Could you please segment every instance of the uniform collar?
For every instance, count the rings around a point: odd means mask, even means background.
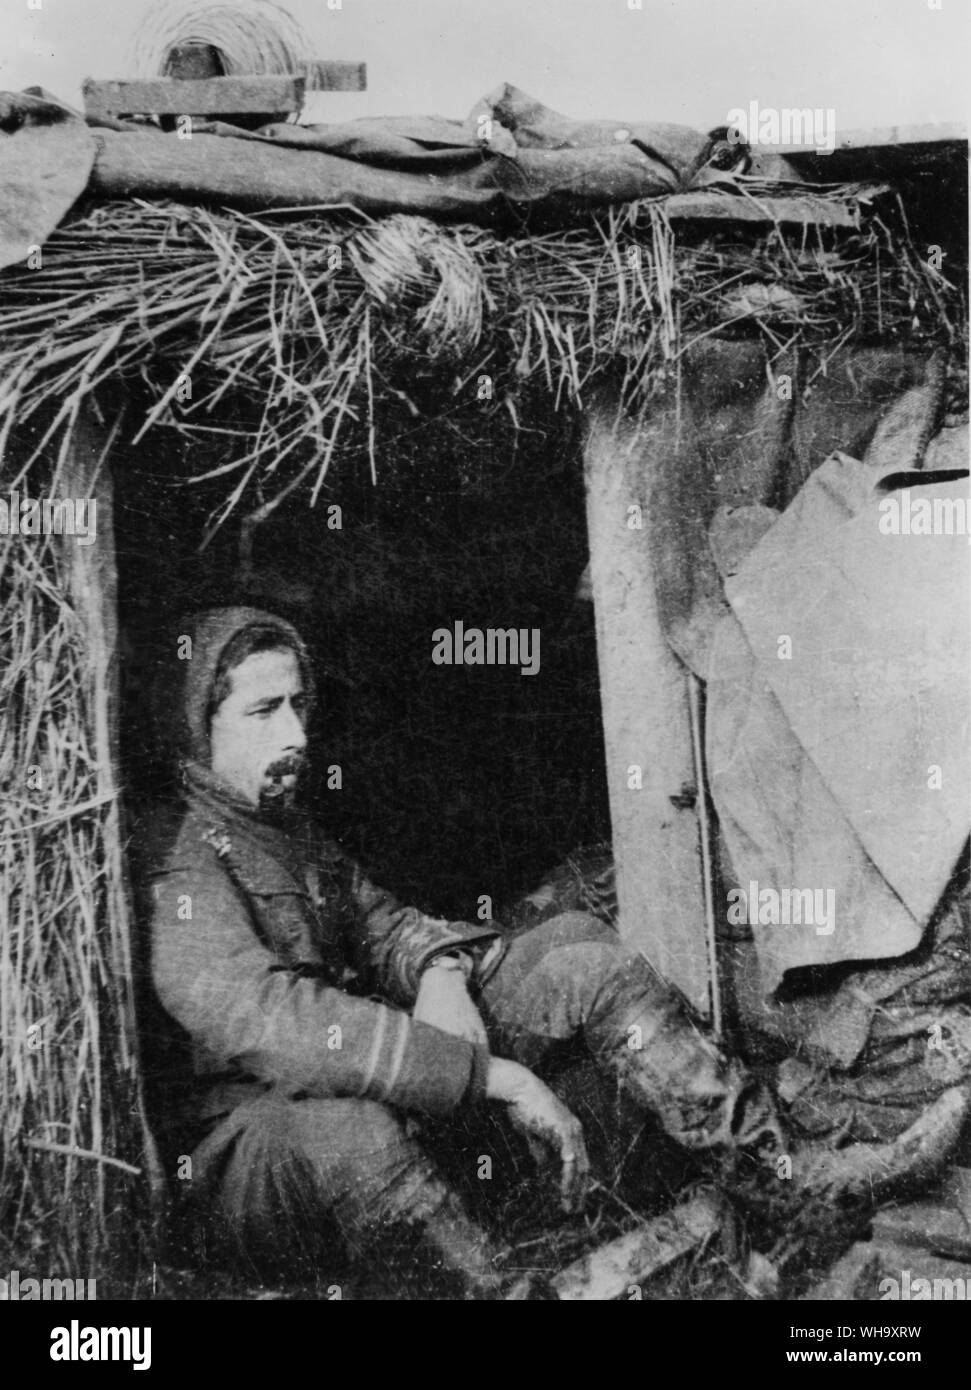
[[[250,844],[254,840],[275,857],[289,864],[294,860],[296,845],[306,827],[306,818],[302,812],[292,811],[279,821],[269,822],[261,814],[259,808],[254,806],[222,779],[198,762],[185,760],[181,765],[182,780],[186,795],[193,805],[218,824],[220,830],[232,836],[234,830]]]

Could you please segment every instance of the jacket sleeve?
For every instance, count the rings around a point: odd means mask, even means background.
[[[415,1001],[422,972],[438,954],[464,946],[472,948],[493,942],[501,933],[493,924],[476,925],[433,918],[422,913],[416,908],[402,905],[392,894],[371,882],[357,865],[346,860],[349,879],[350,933],[355,957],[369,966],[381,991],[404,1007],[410,1007]]]
[[[447,1115],[461,1104],[484,1096],[488,1051],[409,1018],[406,1013],[369,1000],[356,998],[309,975],[283,967],[258,938],[244,897],[224,872],[190,868],[160,874],[153,880],[152,975],[161,1004],[207,1055],[207,1067],[214,1072],[238,1069],[248,1076],[318,1097],[362,1097],[433,1115]]]

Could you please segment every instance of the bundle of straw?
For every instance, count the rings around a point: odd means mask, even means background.
[[[163,6],[136,38],[135,59],[137,71],[146,76],[170,76],[170,56],[173,48],[189,44],[210,45],[218,51],[224,75],[281,75],[298,72],[310,55],[311,47],[308,37],[300,24],[285,8],[271,0],[240,0],[233,4]]]
[[[110,1244],[132,1248],[139,1142],[131,974],[116,811],[103,749],[98,746],[95,712],[100,692],[83,625],[66,597],[68,583],[51,539],[5,536],[0,551],[0,785],[3,789],[0,858],[0,1250],[23,1270],[62,1277],[98,1277],[99,1257]]]

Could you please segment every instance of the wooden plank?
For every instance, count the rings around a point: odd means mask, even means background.
[[[363,62],[318,59],[308,61],[302,65],[301,74],[305,77],[308,91],[367,91],[367,65]],[[186,79],[199,79],[223,75],[218,50],[212,45],[188,44],[174,47],[167,60],[167,76]]]
[[[703,887],[686,671],[669,646],[663,631],[651,562],[652,529],[651,425],[637,431],[606,410],[593,411],[584,455],[587,513],[609,796],[621,935],[636,948],[707,1017],[711,1011]],[[630,529],[630,506],[640,506],[644,529]],[[638,779],[630,768],[640,768],[641,789],[630,784]],[[654,440],[655,447],[671,447],[667,438]]]
[[[94,517],[89,513],[94,543],[83,545],[66,535],[59,541],[68,598],[82,628],[93,693],[90,721],[97,771],[97,795],[111,802],[105,814],[104,839],[106,891],[112,894],[114,920],[133,922],[127,863],[121,847],[127,838],[120,814],[120,674],[113,476],[107,461],[122,421],[119,417],[110,431],[86,408],[82,408],[55,478],[54,496],[92,499],[97,508]],[[148,1123],[144,1087],[145,1063],[135,1069],[135,1113],[142,1142],[142,1162],[157,1228],[164,1221],[167,1183],[158,1147]],[[125,939],[115,944],[117,954],[107,961],[129,1016],[127,1034],[139,1054],[130,936]],[[104,1166],[98,1164],[98,1183],[104,1181]]]
[[[698,1248],[718,1230],[717,1206],[711,1199],[701,1196],[686,1202],[581,1258],[555,1276],[551,1283],[560,1301],[610,1301],[629,1298],[632,1285],[639,1288],[646,1281]]]
[[[885,126],[853,129],[842,133],[836,132],[835,151],[860,150],[913,145],[931,145],[945,143],[966,143],[968,139],[968,126],[963,122],[941,122],[933,123]],[[772,153],[783,155],[806,154],[820,155],[820,151],[817,145],[812,142],[772,145]]]
[[[307,63],[304,68],[308,90],[317,91],[367,91],[367,65],[363,62],[325,60],[314,60]]]
[[[194,79],[158,78],[147,81],[97,81],[86,78],[82,86],[86,116],[98,118],[105,117],[116,118],[138,114],[211,116],[233,114],[287,114],[300,108],[303,103],[307,80],[301,75],[243,76]]]
[[[739,222],[743,221],[776,224],[816,225],[832,227],[857,228],[861,217],[857,208],[848,203],[806,195],[800,197],[760,198],[745,197],[700,190],[671,196],[664,203],[665,215],[672,221],[715,220]]]

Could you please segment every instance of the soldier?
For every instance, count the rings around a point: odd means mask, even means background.
[[[597,1063],[682,1146],[774,1176],[776,1155],[784,1148],[771,1094],[702,1035],[679,998],[607,923],[572,910],[504,936],[498,923],[474,924],[432,919],[378,887],[294,804],[315,694],[305,643],[290,623],[254,609],[228,608],[206,612],[183,630],[192,638],[191,660],[174,662],[161,694],[182,776],[179,816],[151,868],[152,978],[160,1005],[191,1039],[194,1081],[181,1095],[180,1116],[192,1150],[192,1192],[245,1252],[311,1250],[328,1220],[334,1220],[351,1252],[369,1250],[377,1239],[405,1233],[472,1298],[501,1297],[507,1292],[489,1238],[474,1224],[422,1145],[408,1116],[450,1118],[483,1103],[499,1107],[532,1144],[545,1146],[558,1163],[561,1203],[571,1211],[582,1205],[590,1171],[580,1123],[540,1076],[563,1045],[580,1039]]]

